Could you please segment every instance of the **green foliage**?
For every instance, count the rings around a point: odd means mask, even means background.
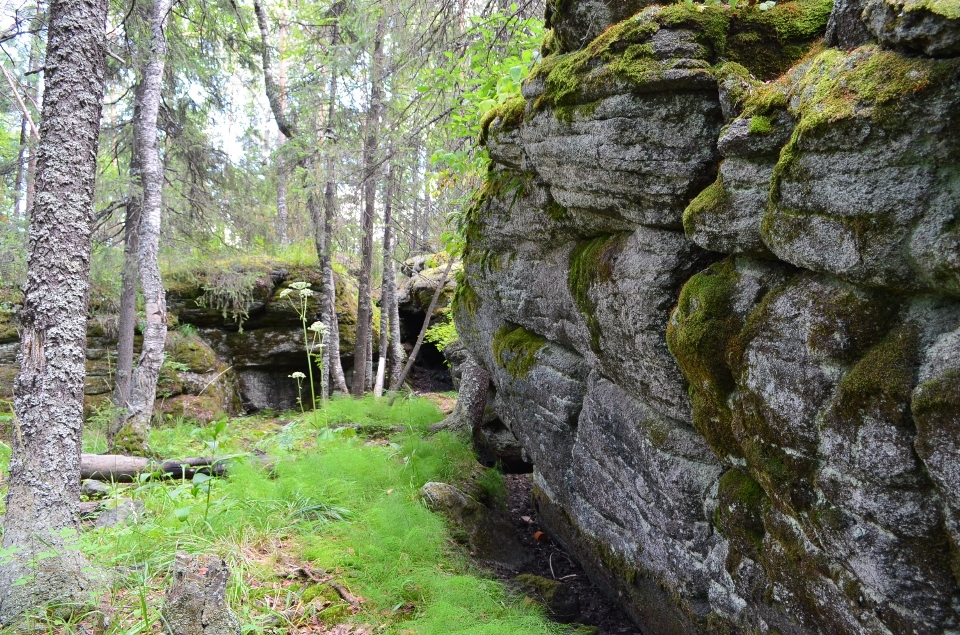
[[[202,307],[214,309],[221,312],[224,318],[230,317],[236,322],[241,332],[243,322],[248,316],[248,309],[255,297],[254,292],[259,282],[263,287],[263,278],[261,272],[241,269],[212,271],[202,286],[203,294],[196,299],[196,303]]]
[[[472,478],[478,466],[468,443],[447,433],[425,437],[427,427],[443,418],[435,406],[425,399],[404,400],[392,409],[371,398],[356,400],[344,398],[331,401],[332,420],[346,419],[353,425],[385,427],[406,424],[402,431],[374,444],[346,429],[321,438],[300,420],[292,422],[305,444],[290,452],[282,439],[289,431],[259,416],[223,422],[199,435],[179,430],[177,445],[189,453],[200,440],[207,441],[206,451],[220,454],[259,438],[255,445],[267,449],[275,464],[268,472],[254,462],[231,463],[228,479],[201,476],[186,482],[148,477],[133,485],[116,487],[118,494],[142,501],[146,509],[139,521],[84,533],[81,547],[90,560],[107,567],[119,567],[136,573],[118,578],[111,592],[111,629],[159,626],[159,604],[176,552],[220,554],[232,567],[226,597],[240,619],[245,633],[280,635],[310,624],[314,617],[331,627],[339,623],[365,624],[385,633],[560,634],[562,627],[549,623],[536,608],[519,602],[499,583],[475,569],[461,548],[455,547],[444,519],[428,511],[419,501],[418,489],[428,481],[460,482]],[[297,568],[324,573],[364,601],[355,612],[324,582],[290,580],[290,573]],[[481,477],[494,490],[499,479]],[[155,435],[150,442],[162,446]]]
[[[429,327],[425,335],[425,340],[434,344],[441,352],[450,344],[458,339],[458,336],[454,322],[451,320],[435,323]]]
[[[27,233],[26,222],[9,220],[0,223],[0,311],[11,311],[13,306],[21,301],[20,290],[26,279],[26,255]]]
[[[452,113],[444,128],[444,134],[451,139],[485,139],[490,123],[499,115],[506,125],[515,125],[522,119],[524,102],[521,93],[521,85],[540,56],[539,45],[543,35],[543,23],[539,18],[521,19],[511,12],[502,11],[483,16],[471,16],[466,35],[469,43],[457,59],[450,53],[450,64],[435,67],[432,76],[424,74],[417,89],[420,93],[436,92],[456,92]],[[465,207],[473,191],[477,189],[490,164],[486,151],[481,148],[466,148],[461,146],[434,152],[431,160],[436,173],[435,178],[439,191],[461,191],[451,202],[451,207]],[[455,253],[462,245],[453,234],[446,234],[445,243],[453,243],[452,249]]]

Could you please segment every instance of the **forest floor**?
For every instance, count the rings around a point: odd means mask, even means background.
[[[447,395],[401,399],[391,409],[384,400],[334,399],[323,413],[249,416],[200,427],[183,424],[151,430],[150,447],[159,457],[230,456],[229,478],[197,477],[191,481],[146,479],[134,484],[113,484],[100,508],[135,510],[128,520],[111,527],[96,527],[97,512],[88,516],[79,546],[90,562],[114,575],[96,605],[67,623],[47,616],[36,619],[34,632],[117,635],[163,632],[161,611],[176,552],[221,555],[231,568],[226,598],[241,622],[243,634],[313,633],[323,635],[425,635],[459,633],[500,635],[597,633],[548,621],[540,606],[503,581],[508,577],[478,565],[452,537],[445,519],[425,509],[418,490],[428,481],[458,483],[477,474],[477,463],[467,442],[447,433],[428,435],[428,429],[453,402]],[[535,552],[533,572],[547,576],[551,567],[577,589],[585,622],[599,626],[603,635],[634,633],[619,610],[600,596],[573,561],[556,546],[531,537],[535,519],[529,501],[529,478],[484,470],[478,484],[503,506]],[[103,451],[103,432],[95,423],[85,430],[84,451]],[[83,504],[89,510],[97,506],[93,501]]]

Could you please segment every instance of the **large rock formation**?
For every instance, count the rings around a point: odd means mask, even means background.
[[[535,497],[545,523],[651,634],[728,633],[957,633],[960,625],[960,124],[960,12],[947,0],[843,0],[785,2],[770,8],[593,2],[551,2],[547,54],[524,85],[524,99],[509,102],[486,118],[483,138],[494,162],[479,203],[469,210],[464,274],[453,306],[459,334],[475,358],[489,371],[496,389],[495,410],[535,465]]]
[[[205,269],[185,268],[169,273],[165,278],[170,323],[165,360],[158,383],[157,415],[174,423],[183,421],[206,422],[223,413],[234,415],[245,409],[295,409],[298,397],[297,383],[288,376],[297,370],[306,374],[307,366],[302,321],[289,297],[281,297],[282,290],[299,281],[308,282],[316,293],[308,305],[307,325],[319,318],[320,273],[315,266],[289,264],[262,258],[212,264]],[[85,387],[85,414],[90,417],[111,401],[115,369],[118,315],[99,310],[88,319],[87,356]],[[356,325],[357,286],[349,274],[336,274],[340,345],[343,364],[351,368]],[[18,367],[19,338],[13,312],[0,311],[0,400],[11,400]]]

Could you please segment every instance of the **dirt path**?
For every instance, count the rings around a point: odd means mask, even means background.
[[[563,580],[579,597],[581,612],[580,623],[600,627],[599,635],[643,635],[615,602],[611,601],[592,583],[578,563],[545,534],[536,534],[542,531],[531,498],[532,484],[531,475],[515,475],[507,474],[504,478],[508,493],[507,510],[509,520],[518,530],[523,545],[533,552],[531,563],[520,573],[531,573],[545,578]],[[509,584],[517,573],[497,567],[497,576]]]

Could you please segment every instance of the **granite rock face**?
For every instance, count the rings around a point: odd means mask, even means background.
[[[487,118],[484,137],[494,163],[479,203],[468,211],[466,263],[452,308],[463,343],[492,376],[496,413],[519,440],[534,468],[535,502],[549,530],[579,557],[593,578],[620,599],[645,633],[818,633],[960,633],[960,334],[960,60],[952,47],[952,10],[939,2],[851,1],[834,3],[827,43],[803,54],[826,29],[829,9],[812,2],[785,2],[770,11],[672,5],[614,18],[605,3],[555,4],[551,21],[561,43],[526,80],[524,98]],[[600,33],[586,27],[624,18]],[[569,25],[598,38],[578,41]]]

